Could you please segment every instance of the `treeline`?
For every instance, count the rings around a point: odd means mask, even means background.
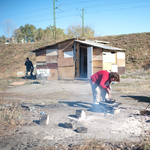
[[[29,42],[44,41],[55,40],[59,40],[69,38],[93,38],[94,36],[94,30],[91,28],[87,26],[84,27],[84,31],[83,28],[79,25],[72,25],[68,27],[66,31],[64,29],[58,28],[55,27],[50,25],[45,29],[40,28],[36,29],[37,28],[33,25],[26,24],[25,26],[20,26],[20,28],[16,29],[12,32],[12,36],[10,37],[9,38],[10,33],[8,33],[9,29],[4,29],[6,30],[5,35],[6,33],[7,37],[3,35],[1,36],[0,37],[0,43],[5,43],[8,41],[14,43],[25,43]]]

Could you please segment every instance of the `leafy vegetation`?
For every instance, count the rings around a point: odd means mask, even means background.
[[[5,29],[6,31],[13,30],[13,33],[11,38],[9,37],[10,33],[11,32],[7,32],[6,34],[8,37],[9,43],[25,43],[32,42],[43,41],[60,40],[68,38],[93,38],[94,36],[94,30],[91,28],[87,26],[84,27],[84,30],[81,29],[83,28],[79,25],[72,25],[67,28],[67,33],[64,32],[66,31],[60,28],[57,28],[53,26],[49,25],[46,29],[38,28],[37,30],[35,26],[31,24],[32,25],[27,24],[24,26],[19,26],[21,27],[17,29],[13,29],[13,24],[11,20],[5,22]],[[7,40],[5,36],[1,36],[3,37],[0,37],[0,43],[5,43],[6,41]],[[10,28],[8,29],[7,25],[8,23],[11,24]]]

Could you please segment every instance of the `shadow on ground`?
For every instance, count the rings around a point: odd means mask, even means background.
[[[84,102],[78,101],[73,102],[67,101],[59,101],[59,103],[63,103],[66,104],[71,107],[75,107],[81,109],[86,109],[86,111],[89,111],[97,113],[103,113],[105,110],[99,105],[94,105],[91,103]]]
[[[138,101],[139,102],[145,102],[150,103],[150,97],[144,96],[135,96],[131,95],[128,95],[124,96],[120,96],[122,97],[126,97],[124,98],[128,97]]]
[[[36,75],[34,75],[32,76],[22,77],[22,79],[36,79]]]

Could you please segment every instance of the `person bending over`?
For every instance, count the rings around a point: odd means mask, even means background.
[[[104,101],[110,101],[111,99],[111,89],[110,84],[113,80],[114,81],[120,82],[120,78],[118,73],[114,72],[109,72],[105,70],[101,70],[97,72],[90,77],[90,82],[92,90],[93,96],[93,104],[99,104],[100,101],[106,102]]]

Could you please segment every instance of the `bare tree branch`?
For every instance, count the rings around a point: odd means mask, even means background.
[[[4,20],[2,24],[3,26],[3,31],[4,31],[7,38],[10,39],[10,36],[13,36],[16,29],[16,24],[11,20]]]

